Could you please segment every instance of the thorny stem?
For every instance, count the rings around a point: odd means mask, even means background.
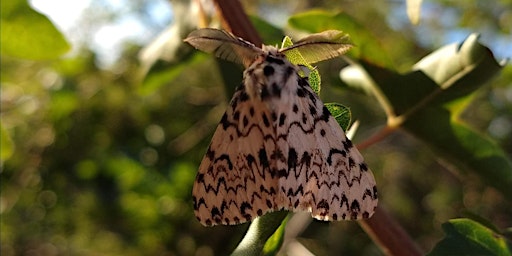
[[[358,222],[365,231],[372,239],[377,244],[378,244],[385,254],[390,255],[422,255],[422,252],[396,220],[379,206],[373,217],[367,220]],[[238,0],[215,0],[215,3],[221,16],[224,26],[234,34],[251,42],[256,45],[262,45],[262,40],[256,30],[250,22],[246,14]],[[359,145],[360,149],[365,148],[383,139],[390,133],[396,129],[396,126],[385,126],[381,131],[365,142]]]

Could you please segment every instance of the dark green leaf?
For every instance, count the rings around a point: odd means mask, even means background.
[[[477,36],[472,35],[461,44],[455,44],[446,46],[426,57],[415,66],[414,70],[404,75],[367,63],[363,63],[364,69],[354,66],[341,71],[340,75],[345,82],[350,85],[361,87],[368,91],[372,91],[388,115],[388,125],[393,126],[403,125],[404,128],[422,140],[442,157],[459,166],[460,171],[472,170],[490,185],[495,187],[508,197],[512,199],[512,161],[498,145],[488,138],[471,129],[464,123],[458,119],[458,115],[470,101],[472,93],[500,70],[501,66],[497,63],[489,49],[477,42]]]
[[[438,154],[438,155],[456,165],[461,173],[467,173],[467,171],[472,171],[481,177],[487,184],[496,188],[508,198],[512,198],[512,166],[512,162],[509,157],[494,141],[469,127],[460,120],[453,119],[451,113],[445,109],[438,107],[428,107],[412,116],[407,121],[404,125],[405,129],[422,140]]]
[[[468,219],[453,219],[443,224],[443,229],[446,235],[444,239],[440,241],[428,255],[504,255],[502,256],[512,255],[512,246],[506,238],[496,233],[484,226],[478,223]]]

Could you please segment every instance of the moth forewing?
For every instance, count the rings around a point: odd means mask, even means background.
[[[299,50],[303,58],[310,64],[340,56],[344,54],[353,46],[348,35],[340,31],[332,30],[322,32],[310,35],[298,41],[293,45],[289,47],[281,49],[282,53],[295,49]]]
[[[259,48],[248,42],[228,32],[222,30],[207,28],[193,31],[183,40],[197,49],[205,52],[214,54],[217,57],[225,60],[244,65],[246,67],[250,65],[258,55],[262,54],[263,51]]]
[[[226,32],[209,29],[193,33],[185,40],[197,48],[231,61],[249,62],[242,83],[237,89],[213,136],[210,146],[200,165],[193,189],[194,212],[202,225],[237,224],[249,221],[270,211],[284,209],[292,211],[309,211],[313,217],[322,220],[335,220],[368,218],[373,214],[378,200],[374,177],[356,148],[352,144],[308,82],[308,78],[299,74],[301,68],[291,63],[282,52],[297,48],[307,56],[306,60],[314,62],[338,56],[348,49],[343,35],[332,31],[311,36],[299,41],[296,45],[280,50],[270,46],[260,49]],[[243,56],[233,57],[235,53]]]

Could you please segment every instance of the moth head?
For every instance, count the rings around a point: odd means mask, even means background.
[[[250,65],[254,68],[256,68],[264,62],[275,62],[276,60],[280,63],[284,64],[285,63],[289,63],[289,62],[286,57],[286,55],[282,53],[279,49],[273,46],[265,45],[263,45],[260,53],[256,58],[251,61]]]
[[[285,55],[282,53],[281,53],[279,49],[274,46],[268,45],[262,45],[262,50],[269,55],[273,56],[274,57],[285,58]]]

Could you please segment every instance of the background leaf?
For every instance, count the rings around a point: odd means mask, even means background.
[[[389,67],[392,66],[390,59],[385,53],[386,52],[379,44],[375,37],[353,17],[346,13],[342,12],[331,12],[320,10],[313,10],[294,15],[288,21],[290,26],[296,29],[303,30],[312,33],[317,33],[331,29],[342,31],[348,34],[355,46],[349,51],[348,55],[358,58],[365,59],[377,64]]]
[[[480,224],[469,219],[453,219],[443,224],[442,226],[445,233],[445,238],[438,243],[428,255],[504,255],[502,256],[512,255],[512,246],[511,241]]]
[[[0,49],[1,54],[15,57],[38,60],[51,59],[57,58],[68,51],[70,47],[63,35],[56,29],[48,18],[29,7],[25,0],[14,0],[10,1],[1,1],[2,14],[0,20],[1,32]]]
[[[419,138],[442,157],[457,165],[459,170],[464,173],[470,170],[477,174],[490,185],[498,189],[509,198],[512,198],[512,190],[508,189],[512,186],[512,161],[500,147],[488,138],[470,128],[457,117],[472,99],[472,93],[501,69],[501,65],[497,63],[489,49],[477,42],[477,36],[473,35],[460,44],[452,44],[441,48],[420,61],[411,72],[401,75],[369,63],[362,63],[364,70],[358,72],[360,79],[354,79],[351,75],[356,67],[341,71],[340,76],[349,84],[356,86],[362,86],[372,91],[388,115],[388,124],[392,126],[399,125]]]

